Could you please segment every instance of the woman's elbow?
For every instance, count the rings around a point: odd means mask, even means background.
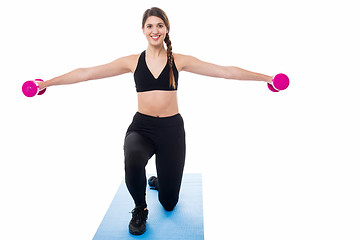
[[[94,79],[94,77],[90,68],[79,68],[74,71],[76,71],[78,75],[78,79],[81,81],[86,81]]]

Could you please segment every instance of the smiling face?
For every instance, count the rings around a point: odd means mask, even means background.
[[[157,46],[161,46],[159,45],[163,44],[165,38],[168,31],[164,22],[161,18],[155,16],[151,16],[147,18],[145,23],[143,27],[143,32],[147,39],[150,45]]]

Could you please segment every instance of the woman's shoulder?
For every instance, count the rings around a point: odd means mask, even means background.
[[[174,58],[178,61],[187,61],[193,58],[194,58],[194,57],[190,55],[186,55],[178,53],[173,53]]]
[[[140,56],[142,53],[136,53],[134,54],[133,54],[126,56],[127,59],[131,61],[132,60],[137,60]]]
[[[186,60],[187,62],[190,56],[191,58],[191,56],[178,53],[173,53],[175,63],[177,67],[178,71],[181,71],[185,65],[186,64]]]
[[[132,70],[130,71],[134,73],[134,72],[138,64],[138,60],[140,56],[143,53],[135,53],[137,54],[133,54],[126,56],[123,57],[123,58],[128,65],[128,67]]]
[[[182,59],[188,55],[186,55],[178,53],[173,53],[174,58],[177,58]]]

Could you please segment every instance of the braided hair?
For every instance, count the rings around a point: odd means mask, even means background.
[[[164,40],[167,46],[167,55],[170,68],[170,86],[172,86],[175,90],[175,83],[173,71],[173,67],[174,57],[172,53],[172,47],[170,39],[169,34],[166,34],[166,36]]]
[[[168,18],[166,14],[162,9],[155,7],[148,9],[143,13],[142,27],[144,28],[145,23],[148,17],[153,16],[159,17],[160,18],[164,21],[165,25],[169,32],[170,32],[170,24]],[[175,89],[176,88],[173,70],[174,58],[172,51],[172,44],[170,40],[169,33],[167,33],[165,37],[164,42],[166,43],[167,49],[167,60],[169,64],[170,68],[170,77],[169,75],[170,81],[170,86],[174,88]]]

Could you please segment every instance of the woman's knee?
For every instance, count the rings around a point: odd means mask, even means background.
[[[168,199],[164,200],[160,199],[160,202],[166,211],[172,211],[174,209],[178,202],[178,198],[174,199]]]
[[[148,160],[151,156],[152,148],[151,150],[150,144],[139,134],[134,132],[129,134],[126,138],[124,145],[125,165],[127,167],[142,167],[146,166]]]
[[[126,148],[124,152],[125,154],[125,165],[131,167],[141,167],[145,166],[148,159],[148,154],[145,150],[140,147],[136,146],[132,146],[127,148]]]

